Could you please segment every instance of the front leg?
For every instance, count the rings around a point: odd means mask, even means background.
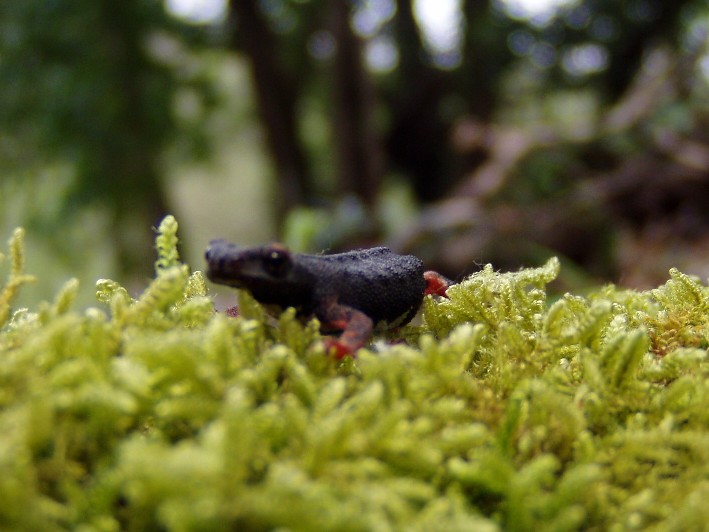
[[[325,341],[327,352],[334,352],[334,355],[338,360],[348,355],[353,355],[368,342],[372,335],[373,327],[373,322],[366,314],[351,307],[333,301],[321,307],[316,314],[321,323],[321,328],[324,332],[331,331],[342,331],[339,338],[331,338]]]

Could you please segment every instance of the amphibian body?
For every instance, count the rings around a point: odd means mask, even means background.
[[[279,244],[257,247],[241,247],[223,240],[213,240],[206,251],[207,277],[213,282],[247,290],[261,303],[282,308],[294,307],[301,318],[317,317],[324,333],[341,333],[338,339],[330,341],[328,347],[339,357],[354,353],[370,339],[374,326],[395,327],[408,323],[416,314],[426,294],[444,295],[451,282],[435,272],[425,271],[422,261],[415,256],[395,254],[385,247],[358,250],[332,255],[313,255],[294,253]]]

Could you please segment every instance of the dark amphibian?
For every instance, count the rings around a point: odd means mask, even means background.
[[[425,271],[422,261],[415,256],[395,254],[385,247],[358,250],[332,255],[313,255],[294,253],[282,245],[276,244],[260,247],[241,247],[223,240],[213,240],[206,251],[207,276],[212,282],[247,290],[262,304],[275,305],[281,308],[294,307],[301,318],[316,317],[320,322],[322,332],[339,334],[339,338],[328,341],[328,347],[338,358],[355,352],[370,340],[374,327],[394,328],[408,323],[416,314],[426,294],[444,295],[451,282],[435,272]]]

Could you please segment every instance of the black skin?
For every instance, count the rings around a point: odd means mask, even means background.
[[[426,294],[444,295],[451,282],[435,272],[425,271],[422,261],[415,256],[395,254],[385,247],[358,250],[332,255],[309,255],[290,252],[286,247],[276,244],[260,247],[241,247],[223,240],[213,240],[206,251],[207,276],[212,282],[248,290],[259,303],[285,308],[294,307],[299,317],[307,319],[315,317],[320,321],[322,332],[340,334],[339,338],[328,341],[328,347],[338,358],[353,354],[370,340],[375,325],[391,328],[406,324],[415,316]]]

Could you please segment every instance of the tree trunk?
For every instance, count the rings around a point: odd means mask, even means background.
[[[371,207],[376,199],[381,180],[381,155],[378,148],[377,135],[372,123],[374,93],[372,85],[363,64],[362,55],[362,44],[351,28],[349,3],[345,0],[336,0],[332,5],[332,25],[337,45],[337,52],[333,66],[334,142],[338,157],[338,173],[341,192],[355,194],[366,206]]]
[[[278,56],[276,39],[258,7],[258,2],[251,0],[230,0],[229,5],[229,16],[234,33],[231,42],[232,48],[243,50],[250,62],[256,95],[258,111],[266,131],[268,146],[274,161],[279,189],[278,209],[277,216],[281,221],[286,213],[294,206],[308,202],[312,194],[309,172],[304,149],[298,135],[296,118],[297,84],[286,71]]]

